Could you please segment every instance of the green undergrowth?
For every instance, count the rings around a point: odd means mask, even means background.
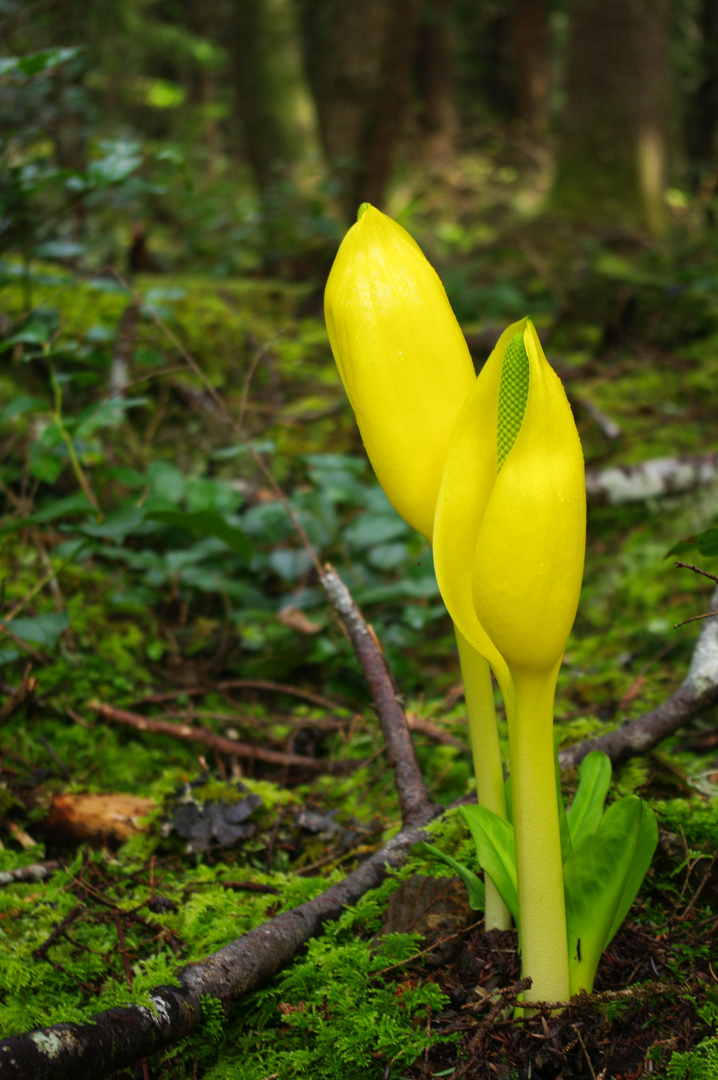
[[[126,393],[108,389],[119,328],[130,297],[112,278],[78,281],[65,271],[37,264],[27,280],[6,265],[0,295],[4,315],[0,383],[0,679],[4,693],[18,687],[25,671],[38,682],[35,698],[0,727],[0,871],[56,857],[65,865],[45,881],[0,886],[0,1033],[7,1034],[62,1020],[82,1020],[117,1003],[146,1002],[153,987],[275,914],[315,896],[379,847],[400,823],[396,793],[362,674],[281,499],[253,455],[271,470],[319,560],[336,566],[382,643],[415,730],[417,756],[432,797],[444,805],[472,791],[473,780],[452,630],[438,595],[429,548],[395,515],[371,475],[330,357],[315,287],[255,279],[141,276],[135,283],[142,303]],[[622,261],[582,247],[562,303],[512,243],[501,249],[469,225],[437,232],[434,250],[451,261],[469,236],[466,267],[447,281],[462,318],[498,319],[531,313],[565,380],[591,468],[713,449],[711,422],[716,406],[713,278],[688,267],[652,264],[650,254]],[[430,1021],[446,1004],[436,971],[404,963],[423,947],[415,934],[381,934],[389,895],[411,874],[445,874],[417,848],[405,868],[343,915],[272,985],[227,1010],[207,999],[202,1030],[162,1058],[163,1076],[255,1079],[295,1077],[400,1080],[434,1041]],[[664,701],[684,678],[701,624],[673,625],[709,609],[712,585],[664,557],[678,543],[718,520],[718,490],[708,485],[690,493],[621,506],[591,506],[585,580],[579,613],[560,674],[556,708],[559,747],[600,734]],[[684,911],[718,835],[716,761],[710,715],[615,772],[612,796],[637,790],[679,846],[655,863],[632,915],[660,935],[677,903]],[[144,829],[121,847],[105,849],[55,834],[47,822],[55,795],[120,791],[154,800]],[[96,702],[314,759],[320,767],[305,772],[233,759],[171,736],[114,724],[97,711]],[[177,828],[179,805],[238,807],[248,794],[258,797],[241,840],[194,849]],[[711,1039],[692,1052],[656,1063],[672,1079],[703,1080],[715,1058]],[[438,825],[432,842],[469,863],[473,846],[456,814]],[[670,957],[670,976],[685,977],[705,957],[690,936]],[[587,401],[622,425],[613,440],[592,417]],[[689,930],[710,914],[705,891],[686,917]],[[675,277],[682,290],[670,320],[658,319]],[[214,388],[251,443],[225,422],[209,389]],[[176,342],[195,356],[209,382],[189,371]],[[131,988],[119,944],[118,918],[126,942]],[[329,700],[306,702],[297,688]],[[504,755],[505,726],[497,695]]]

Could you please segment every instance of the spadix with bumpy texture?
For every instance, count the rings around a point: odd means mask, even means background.
[[[499,394],[497,424],[497,473],[500,471],[508,454],[515,442],[524,417],[529,386],[529,361],[523,339],[523,333],[517,333],[512,337],[507,346],[502,367]]]
[[[389,500],[406,521],[431,541],[435,507],[445,456],[456,416],[476,380],[470,353],[439,278],[411,236],[402,227],[369,204],[363,204],[358,220],[341,243],[325,292],[325,316],[332,351],[371,464]]]

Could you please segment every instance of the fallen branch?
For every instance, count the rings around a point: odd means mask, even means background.
[[[50,876],[63,865],[59,860],[51,860],[46,862],[33,864],[8,871],[0,872],[0,886],[18,883],[29,883],[42,881]]]
[[[364,620],[346,587],[332,568],[326,565],[322,577],[322,584],[332,604],[342,620],[372,695],[384,738],[389,762],[394,771],[403,824],[408,825],[426,824],[440,810],[431,801],[418,765],[406,716],[397,696],[397,692],[385,658],[373,632]]]
[[[344,772],[358,763],[354,762],[329,762],[291,753],[267,749],[262,746],[240,742],[214,733],[205,729],[183,724],[177,724],[155,718],[149,718],[94,700],[88,703],[88,708],[100,714],[105,720],[122,724],[138,730],[167,735],[180,740],[201,744],[223,754],[285,767],[296,767],[315,772]]]
[[[583,741],[562,751],[559,755],[560,768],[575,768],[591,750],[600,750],[606,753],[614,764],[648,751],[699,714],[718,703],[718,619],[712,618],[704,623],[695,647],[687,676],[673,695],[660,705],[636,719],[600,736]],[[718,589],[711,599],[711,609],[718,607]]]
[[[234,689],[251,689],[293,696],[331,712],[346,707],[321,695],[295,686],[262,679],[241,679],[224,680],[209,686],[200,686],[167,692],[152,694],[135,700],[134,704],[160,703],[181,697],[206,695],[210,691],[226,691]]]
[[[0,723],[3,723],[9,719],[18,711],[34,699],[37,692],[38,680],[30,675],[31,666],[27,665],[23,673],[20,685],[16,688],[9,691],[8,699],[0,709]]]
[[[417,827],[405,827],[337,885],[291,911],[279,915],[225,946],[202,963],[189,965],[178,973],[179,987],[158,987],[150,994],[151,1007],[136,1005],[117,1007],[95,1015],[89,1024],[60,1023],[37,1031],[4,1039],[0,1043],[0,1079],[14,1080],[98,1080],[190,1035],[202,1022],[201,998],[206,995],[229,1002],[268,983],[279,971],[293,961],[300,949],[312,938],[318,936],[327,921],[338,918],[346,906],[356,903],[369,889],[377,887],[389,871],[402,865],[412,846],[424,837]]]
[[[718,451],[691,456],[658,458],[632,465],[612,467],[600,470],[586,470],[586,489],[589,502],[606,502],[613,505],[684,492],[696,486],[709,483],[718,477]]]

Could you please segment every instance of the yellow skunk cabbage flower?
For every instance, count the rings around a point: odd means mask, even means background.
[[[554,772],[553,701],[557,674],[578,604],[585,549],[585,486],[583,456],[572,413],[560,381],[548,364],[532,323],[527,318],[505,330],[457,419],[445,463],[435,518],[434,547],[437,578],[445,603],[458,629],[473,647],[490,658],[486,637],[507,663],[509,682],[504,687],[501,668],[494,665],[507,705],[523,975],[534,980],[528,1000],[567,1000],[569,991],[562,858]]]
[[[539,673],[559,664],[577,609],[585,550],[585,482],[582,450],[572,413],[561,383],[546,360],[533,324],[526,318],[505,330],[481,373],[458,418],[446,459],[436,515],[434,542],[437,575],[444,600],[462,634],[481,651],[487,635],[511,669]]]
[[[363,204],[357,221],[344,238],[329,277],[325,294],[325,316],[331,347],[372,467],[390,502],[404,519],[431,542],[435,506],[446,452],[456,418],[476,379],[470,353],[439,278],[411,236],[403,228],[369,204]]]

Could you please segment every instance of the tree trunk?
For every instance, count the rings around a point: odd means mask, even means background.
[[[514,83],[514,102],[515,116],[531,137],[540,140],[545,136],[547,125],[547,100],[549,80],[548,43],[548,29],[546,0],[515,0],[511,27]]]
[[[415,62],[416,82],[420,105],[419,120],[421,136],[421,157],[428,168],[443,169],[454,159],[458,122],[454,91],[453,50],[452,29],[450,24],[451,0],[426,0],[418,29]]]
[[[670,0],[573,0],[566,109],[561,135],[553,197],[555,207],[573,216],[600,222],[641,225],[655,232],[662,230],[664,214],[663,195],[666,181],[668,148],[670,68],[669,57]]]
[[[279,180],[286,180],[291,174],[300,154],[301,144],[296,124],[294,96],[299,78],[299,72],[291,53],[292,39],[292,13],[285,0],[232,0],[228,10],[228,42],[239,124],[243,135],[244,150],[260,193],[265,193]]]
[[[714,165],[716,154],[718,150],[718,0],[702,0],[696,18],[701,37],[698,59],[700,70],[700,77],[697,87],[688,100],[686,120],[686,147],[690,161],[701,171]]]
[[[417,0],[365,0],[360,4],[337,0],[296,0],[299,17],[306,74],[315,101],[320,138],[331,177],[338,187],[337,203],[347,220],[353,218],[360,203],[366,201],[381,204],[393,161],[393,154],[406,103],[409,68],[414,46]]]

